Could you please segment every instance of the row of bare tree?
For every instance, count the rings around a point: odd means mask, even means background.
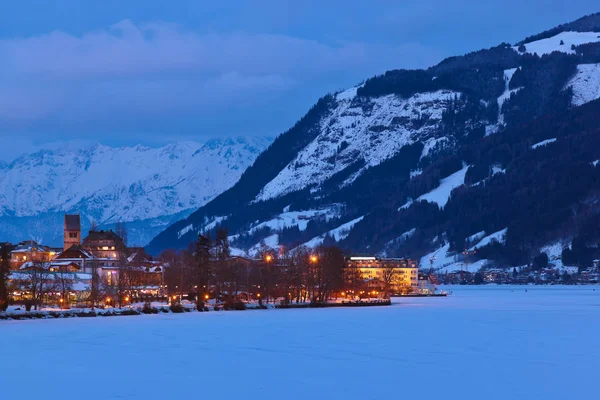
[[[165,280],[170,294],[175,294],[182,298],[186,295],[194,297],[201,303],[208,298],[215,298],[219,301],[230,302],[252,298],[267,301],[278,298],[286,302],[324,302],[343,291],[352,290],[358,292],[366,286],[365,278],[358,269],[345,269],[345,255],[340,248],[332,246],[323,246],[312,249],[301,246],[288,251],[284,249],[272,249],[263,244],[253,257],[232,257],[230,253],[226,229],[221,228],[216,231],[214,242],[208,235],[202,235],[184,251],[167,250],[160,255],[161,260],[170,266],[165,273]],[[390,293],[398,278],[396,269],[390,268],[383,271],[383,280],[386,287],[386,293]]]

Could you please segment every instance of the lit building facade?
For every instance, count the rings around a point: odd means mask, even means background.
[[[413,260],[401,258],[382,258],[370,256],[359,256],[355,257],[349,257],[346,262],[345,271],[345,275],[349,275],[360,276],[360,279],[365,282],[367,290],[381,291],[385,290],[386,281],[390,281],[391,290],[394,294],[405,293],[418,292],[419,284],[418,265]]]

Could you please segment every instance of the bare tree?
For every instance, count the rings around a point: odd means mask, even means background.
[[[56,288],[61,294],[61,307],[68,308],[69,306],[69,294],[72,290],[74,279],[74,274],[65,268],[61,267],[55,274],[55,278]]]
[[[397,286],[399,277],[398,269],[391,265],[386,264],[383,268],[382,275],[382,279],[384,286],[384,292],[385,290],[384,296],[387,300],[392,295],[392,289]]]
[[[48,263],[44,262],[34,262],[31,267],[27,270],[28,284],[28,288],[31,294],[35,309],[38,310],[43,303],[46,294],[52,290],[54,286],[54,281],[52,273],[50,272]]]
[[[364,287],[365,282],[364,277],[362,273],[359,268],[345,268],[344,273],[344,283],[347,290],[352,292],[354,296],[361,291]]]
[[[10,260],[10,253],[7,245],[0,248],[1,252],[0,253],[0,311],[5,310],[8,306],[9,297],[8,284],[8,279],[10,271],[9,258]]]
[[[316,301],[320,302],[324,302],[330,299],[333,292],[340,289],[343,284],[343,275],[345,260],[343,253],[339,248],[328,246],[320,246],[311,258],[313,264],[316,269],[316,280],[317,292]]]
[[[122,239],[125,246],[129,245],[128,244],[128,231],[125,223],[123,222],[117,222],[115,230],[115,233]]]

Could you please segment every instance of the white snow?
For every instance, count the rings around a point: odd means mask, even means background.
[[[552,243],[540,248],[540,252],[545,252],[548,256],[549,266],[557,269],[561,273],[566,272],[570,274],[578,273],[578,267],[574,266],[565,266],[562,261],[562,253],[563,249],[571,246],[571,240],[559,240],[559,241]]]
[[[469,243],[481,240],[484,236],[485,238],[485,231],[480,231],[470,236],[466,239]]]
[[[341,101],[351,100],[355,98],[357,94],[357,89],[360,87],[356,86],[358,87],[353,87],[344,91],[341,92],[336,95],[336,100]]]
[[[435,272],[441,274],[464,270],[468,270],[465,264],[465,256],[461,253],[449,252],[450,244],[447,244],[420,258],[419,266],[421,269],[426,271],[433,267]],[[468,271],[473,272],[478,270],[487,264],[488,260],[484,259],[469,263]]]
[[[494,175],[500,173],[505,173],[506,171],[507,170],[500,167],[502,166],[497,165],[493,165],[492,168],[492,175]]]
[[[469,166],[464,165],[462,169],[441,180],[439,186],[431,191],[418,197],[415,201],[426,201],[437,204],[441,209],[446,205],[450,198],[452,190],[464,184],[464,179]],[[412,199],[399,208],[399,210],[408,208],[413,203]]]
[[[178,238],[180,238],[192,230],[193,230],[193,224],[191,224],[182,229],[178,232]]]
[[[349,180],[355,179],[367,168],[377,165],[395,155],[403,147],[429,135],[438,133],[443,113],[461,93],[445,90],[416,94],[407,99],[394,95],[365,99],[365,104],[354,104],[351,90],[336,95],[337,105],[320,121],[320,132],[315,139],[299,152],[295,158],[270,182],[264,187],[254,201],[260,201],[278,197],[291,192],[318,185],[361,159],[365,161],[365,167],[353,175]]]
[[[549,54],[555,51],[571,54],[575,54],[575,51],[571,49],[572,45],[578,46],[579,45],[589,43],[600,42],[600,32],[562,32],[552,37],[528,43],[525,43],[526,51],[527,53],[536,54],[541,57],[542,55]],[[512,48],[516,51],[518,51],[518,45]],[[560,45],[561,41],[563,41],[564,45]]]
[[[182,142],[157,148],[150,148],[141,146],[116,148],[99,144],[75,149],[68,146],[21,156],[8,165],[0,166],[0,218],[21,218],[24,222],[21,228],[22,240],[29,237],[29,231],[38,233],[50,228],[38,226],[36,217],[50,212],[62,215],[66,212],[81,213],[84,224],[93,219],[100,225],[106,224],[154,219],[193,211],[233,185],[271,140],[263,138],[226,138],[200,142]],[[1,228],[4,224],[0,219],[0,235],[5,236]],[[62,243],[62,227],[60,230],[60,243]]]
[[[597,165],[600,161],[600,160],[596,160],[591,163],[595,166],[597,166]]]
[[[505,91],[499,96],[497,100],[498,108],[498,120],[497,124],[486,128],[486,136],[495,133],[502,127],[505,125],[504,116],[502,112],[503,104],[510,98],[512,94],[517,93],[521,88],[509,89],[509,85],[515,72],[517,71],[517,68],[512,68],[504,71]]]
[[[550,138],[534,144],[531,147],[531,149],[536,149],[536,148],[545,146],[551,143],[557,142],[555,141],[558,139],[554,138]]]
[[[470,250],[474,250],[474,249],[483,247],[493,242],[505,243],[505,239],[507,231],[507,228],[506,228],[499,231],[493,233],[487,236],[486,236],[482,239],[476,244],[470,248]]]
[[[259,398],[267,400],[319,398],[338,399],[385,399],[400,391],[403,398],[437,398],[471,400],[541,399],[552,400],[593,398],[597,390],[597,372],[600,368],[600,350],[598,346],[600,291],[589,286],[487,286],[445,286],[440,289],[453,292],[446,298],[394,298],[390,307],[219,312],[18,321],[0,321],[4,359],[11,361],[0,364],[3,398],[62,399],[78,393],[88,400],[125,399],[190,399],[194,398],[227,399]]]
[[[249,231],[250,234],[262,228],[267,227],[275,231],[277,231],[297,225],[300,231],[304,231],[311,219],[324,218],[326,221],[337,216],[339,207],[338,205],[334,205],[334,206],[321,209],[297,211],[286,211],[267,221],[261,222],[253,226]]]
[[[569,82],[566,86],[572,88],[573,92],[572,105],[579,106],[589,102],[600,98],[600,64],[581,64],[577,66],[577,73]]]
[[[355,224],[361,221],[365,216],[361,216],[338,227],[327,232],[327,233],[320,236],[316,237],[305,243],[302,245],[311,248],[315,248],[322,244],[326,236],[330,236],[337,242],[338,242],[346,238],[350,233]]]
[[[256,244],[248,250],[247,254],[251,256],[255,256],[261,249],[263,246],[263,244],[267,247],[271,249],[277,249],[279,246],[279,236],[278,234],[274,234],[265,238],[258,243]]]
[[[417,169],[415,170],[411,170],[410,173],[410,177],[411,179],[422,174],[422,169]]]
[[[435,149],[443,148],[445,144],[447,144],[449,141],[447,137],[442,137],[438,138],[432,138],[427,140],[424,145],[421,156],[420,155],[420,160],[427,156]]]

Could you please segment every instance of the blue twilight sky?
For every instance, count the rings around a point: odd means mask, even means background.
[[[229,1],[87,0],[2,0],[0,7],[0,142],[33,149],[51,142],[76,141],[100,141],[110,145],[137,144],[157,145],[177,140],[201,140],[208,137],[236,135],[277,135],[291,126],[323,94],[351,86],[370,76],[395,68],[427,67],[446,57],[506,42],[515,42],[531,34],[600,10],[597,0],[511,0],[497,1],[475,0],[355,0],[233,0]],[[14,154],[14,146],[0,146],[0,160],[10,160]]]

